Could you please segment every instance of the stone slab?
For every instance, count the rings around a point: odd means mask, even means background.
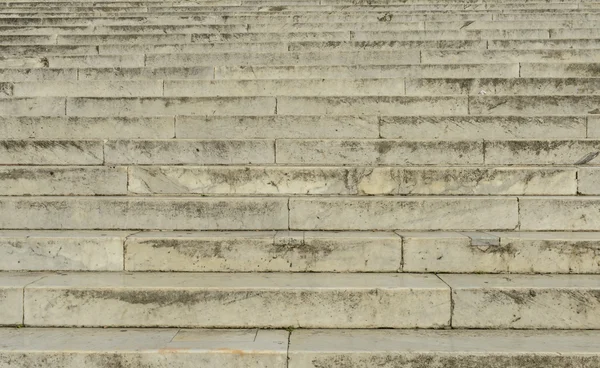
[[[85,96],[94,97],[135,97],[139,96],[150,97],[156,97],[163,96],[163,81],[159,80],[151,81],[81,81],[21,82],[13,83],[13,97],[43,97],[54,96],[77,97]]]
[[[514,229],[517,224],[517,198],[487,197],[483,198],[473,197],[465,197],[455,198],[451,197],[363,198],[343,197],[339,198],[290,198],[290,228],[302,230],[454,230],[485,229]]]
[[[267,367],[280,368],[287,368],[287,356],[288,332],[277,330],[215,330],[141,329],[74,329],[36,328],[10,329],[0,329],[0,364],[9,364],[16,368],[22,368],[50,364],[66,368],[86,367],[95,368],[110,366],[143,366],[149,368],[162,368],[166,364],[183,368],[190,368],[198,366],[232,368],[241,366],[251,368]]]
[[[402,239],[393,233],[352,232],[300,232],[280,231],[276,232],[181,232],[139,233],[128,238],[126,244],[125,269],[133,271],[183,271],[206,272],[394,272],[399,271],[402,255]]]
[[[450,309],[449,287],[433,275],[385,274],[262,273],[233,274],[147,273],[122,274],[116,273],[81,273],[49,276],[25,289],[25,323],[29,326],[122,326],[257,327],[275,327],[365,328],[382,327],[405,328],[449,326]]]
[[[597,165],[600,161],[600,141],[596,140],[511,140],[509,141],[490,141],[485,143],[485,160],[486,164],[495,165],[501,165],[505,164],[516,165]]]
[[[592,368],[600,364],[600,347],[597,342],[600,338],[598,331],[498,331],[482,330],[478,331],[458,330],[451,331],[395,330],[298,330],[291,333],[289,352],[289,368],[307,368],[330,367],[343,365],[347,367],[394,366],[429,367],[449,367],[455,364],[465,367],[499,367],[538,368],[542,366],[549,368]]]
[[[103,164],[104,160],[103,155],[103,141],[80,140],[0,140],[0,164],[5,165],[88,165]]]
[[[600,197],[523,197],[519,199],[520,217],[520,230],[525,231],[600,231]]]
[[[600,96],[587,95],[571,96],[558,96],[469,96],[469,113],[479,115],[578,115],[595,114],[600,112]]]
[[[288,228],[288,211],[286,198],[229,198],[143,197],[99,197],[0,197],[0,229],[103,229],[128,230],[132,229],[235,230],[276,230]]]
[[[123,270],[123,251],[125,238],[131,233],[108,231],[103,232],[43,231],[35,231],[5,230],[0,232],[0,269],[4,271],[37,271],[60,270],[85,271],[118,271]]]
[[[23,290],[25,286],[44,277],[44,274],[30,273],[2,272],[0,275],[0,309],[2,310],[2,314],[0,314],[0,325],[23,325],[23,298],[24,294]]]
[[[600,289],[600,275],[449,275],[439,275],[452,289],[453,301],[453,309],[452,326],[456,328],[489,328],[534,329],[597,329],[600,325],[600,301],[597,297]]]

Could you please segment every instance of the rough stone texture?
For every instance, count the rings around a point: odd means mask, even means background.
[[[288,164],[300,164],[327,165],[331,164],[346,165],[350,164],[389,165],[471,165],[483,163],[483,142],[459,141],[410,141],[388,140],[288,140],[282,139],[276,141],[277,163]]]
[[[70,139],[125,139],[146,138],[161,139],[174,137],[174,117],[81,117],[13,116],[0,116],[0,135],[6,139],[62,139],[66,137]]]
[[[557,197],[523,197],[519,199],[520,216],[520,230],[525,231],[600,231],[600,198],[596,197],[569,197],[565,198]]]
[[[592,63],[521,63],[521,76],[526,78],[537,77],[560,77],[564,78],[569,77],[573,78],[574,77],[600,77],[600,70],[597,63]],[[578,30],[574,29],[566,31],[588,31],[591,29],[580,29]],[[553,32],[557,30],[552,30]]]
[[[497,165],[509,164],[524,165],[586,165],[584,164],[597,165],[600,160],[600,141],[595,140],[516,140],[514,141],[494,141],[486,142],[485,147],[485,160],[486,164]]]
[[[420,116],[393,117],[381,117],[381,137],[386,138],[396,138],[417,140],[432,139],[470,139],[474,140],[481,139],[504,139],[581,138],[586,138],[586,119],[582,117],[564,117],[542,116],[531,117],[515,116]]]
[[[246,274],[186,274],[172,273],[166,276],[162,273],[108,274],[97,275],[85,273],[49,276],[25,289],[25,323],[32,326],[148,326],[240,327],[244,326],[350,328],[388,327],[403,328],[448,326],[450,318],[450,294],[448,286],[433,275],[375,274],[291,274],[284,273]]]
[[[456,330],[452,331],[352,330],[298,330],[291,333],[289,352],[289,368],[352,367],[369,367],[373,366],[389,368],[396,367],[428,368],[435,367],[540,368],[593,368],[600,364],[600,356],[597,341],[600,335],[597,331],[480,331]]]
[[[246,230],[275,230],[288,228],[288,218],[287,199],[283,198],[187,198],[169,197],[153,198],[133,197],[129,198],[117,197],[2,197],[0,201],[0,228],[7,229],[167,229]]]
[[[399,270],[402,257],[402,241],[400,237],[392,233],[350,232],[297,232],[281,231],[279,232],[177,232],[143,233],[129,237],[126,243],[125,269],[133,271],[204,271],[237,272],[307,271],[316,272],[394,272]]]
[[[564,329],[597,329],[600,325],[600,275],[439,275],[452,289],[453,303],[452,326],[456,328],[517,328],[524,329],[531,328]]]
[[[145,80],[178,79],[189,79],[198,80],[213,79],[214,67],[167,68],[128,68],[124,69],[106,68],[83,68],[78,70],[79,76],[79,80]]]
[[[134,164],[138,165],[161,164],[203,164],[207,165],[222,164],[259,164],[274,163],[274,141],[270,140],[117,140],[107,142],[105,148],[105,159],[107,164]]]
[[[594,63],[598,61],[600,57],[600,50],[572,49],[574,50],[423,50],[421,53],[422,58],[420,62],[428,64],[445,64],[454,63],[461,64],[484,63],[493,63],[500,60],[504,63],[524,62],[533,63],[541,62],[548,63],[556,62],[559,63],[565,62],[570,63]]]
[[[12,166],[8,167],[0,167],[0,195],[120,195],[127,194],[127,169],[123,167],[67,167]]]
[[[21,325],[23,322],[23,288],[27,285],[44,277],[44,274],[28,273],[24,273],[4,272],[0,274],[0,308],[2,312],[0,315],[0,325]]]
[[[133,368],[137,367],[162,368],[166,365],[184,368],[191,368],[201,366],[231,368],[243,367],[252,368],[266,367],[281,368],[287,367],[287,356],[288,332],[277,330],[191,330],[165,329],[80,329],[28,328],[26,329],[0,329],[0,364],[20,368],[51,365],[56,367],[73,368],[83,367],[96,368],[114,367]]]
[[[65,115],[65,98],[49,97],[39,97],[37,98],[0,98],[0,116],[14,115],[29,116],[60,116]]]
[[[0,165],[86,165],[103,164],[103,141],[82,140],[78,141],[68,140],[0,140]]]
[[[517,114],[528,115],[539,115],[543,114],[558,115],[578,115],[593,114],[600,109],[600,97],[596,96],[469,96],[469,110],[470,114],[492,115],[513,115]]]
[[[374,96],[372,97],[281,97],[277,99],[278,103],[277,113],[284,115],[345,115],[349,114],[366,115],[413,115],[426,110],[433,115],[460,114],[467,114],[468,101],[466,97],[396,97]]]
[[[385,50],[428,49],[486,49],[486,42],[478,40],[436,40],[434,41],[366,41],[346,42],[342,41],[332,42],[304,42],[290,43],[289,48],[290,51],[303,51],[334,50],[338,51],[347,50]]]
[[[283,116],[176,116],[176,138],[230,139],[253,139],[312,138],[375,138],[379,137],[378,120],[376,116]]]
[[[578,193],[585,195],[600,195],[600,168],[580,168],[578,171]]]
[[[123,270],[123,245],[128,232],[79,232],[57,231],[0,231],[0,270],[67,270],[98,271],[116,271]]]
[[[392,230],[396,229],[409,230],[447,230],[470,229],[514,229],[517,225],[517,202],[516,198],[487,197],[483,198],[473,197],[453,197],[375,198],[363,198],[344,197],[340,198],[290,198],[290,228],[306,230]]]
[[[70,81],[77,80],[77,69],[0,69],[0,81],[21,82],[53,81]],[[0,59],[0,67],[2,67],[2,62]]]
[[[238,97],[220,98],[214,97],[206,98],[80,98],[68,98],[67,105],[67,115],[92,117],[97,116],[147,116],[184,114],[193,115],[205,115],[209,114],[230,115],[248,114],[263,115],[271,115],[275,113],[275,99],[268,97]]]
[[[587,137],[592,138],[600,138],[600,117],[598,116],[588,116],[587,121]]]
[[[13,92],[13,96],[18,97],[28,97],[39,96],[43,97],[52,96],[79,96],[102,97],[130,97],[141,96],[154,97],[163,96],[163,81],[61,81],[43,82],[22,82],[14,83]]]

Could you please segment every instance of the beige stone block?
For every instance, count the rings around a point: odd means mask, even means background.
[[[466,97],[423,97],[370,96],[366,97],[278,97],[277,113],[284,115],[346,115],[350,114],[365,115],[412,115],[427,112],[432,115],[451,114],[468,114],[468,102]]]
[[[64,45],[16,45],[4,46],[0,45],[0,55],[6,56],[29,57],[39,57],[43,64],[45,64],[44,67],[48,67],[48,59],[51,57],[60,56],[83,55],[97,55],[98,53],[96,47],[92,45],[66,46]]]
[[[389,140],[292,140],[282,139],[276,141],[277,163],[288,164],[310,164],[314,165],[325,164],[349,165],[356,164],[399,165],[460,165],[479,164],[483,163],[483,142],[461,141],[411,141]]]
[[[542,77],[549,78],[553,77],[570,78],[592,78],[600,76],[600,70],[596,63],[548,63],[541,62],[537,63],[521,63],[521,77],[534,78]]]
[[[103,142],[99,141],[83,140],[79,141],[65,140],[2,140],[0,143],[0,164],[7,165],[84,165],[103,164]]]
[[[78,55],[56,56],[49,56],[47,59],[48,66],[51,68],[118,68],[143,67],[144,65],[144,55],[141,54],[137,55]]]
[[[68,167],[12,166],[0,168],[0,195],[112,195],[127,194],[127,169],[123,167]]]
[[[400,79],[319,79],[298,80],[292,79],[286,80],[276,79],[268,80],[232,80],[198,81],[187,80],[183,81],[164,81],[164,96],[196,96],[200,97],[223,96],[341,96],[405,95],[404,81]]]
[[[452,288],[453,306],[452,326],[456,328],[547,329],[592,329],[600,326],[600,302],[597,297],[600,281],[600,275],[453,275],[439,275]]]
[[[600,151],[600,141],[590,140],[516,140],[512,141],[494,141],[486,142],[485,147],[485,158],[486,164],[499,165],[505,164],[518,165],[573,165],[596,164],[600,161],[597,157]]]
[[[506,249],[508,272],[515,273],[600,273],[600,238],[597,233],[589,232],[516,232],[514,233],[492,233],[500,237],[501,248]]]
[[[287,358],[288,332],[272,330],[227,330],[201,329],[189,330],[167,329],[84,329],[27,328],[23,329],[0,329],[0,340],[4,342],[0,355],[0,364],[12,364],[17,368],[22,368],[43,365],[50,361],[58,366],[66,368],[75,368],[85,364],[91,366],[130,364],[152,368],[161,368],[166,363],[183,368],[191,368],[200,364],[211,367],[233,368],[241,366],[251,368],[267,367],[280,368],[287,368]]]
[[[275,162],[274,151],[274,141],[270,140],[174,140],[122,140],[108,141],[105,146],[105,161],[109,164],[133,164],[140,165],[163,164],[203,164],[207,165],[224,164],[262,164]]]
[[[525,231],[600,231],[600,198],[596,197],[521,197],[519,201],[520,215],[519,213],[520,225],[520,230]]]
[[[173,44],[190,43],[190,36],[183,34],[148,34],[126,35],[109,35],[96,34],[92,35],[58,35],[57,45],[104,45],[108,44],[112,45],[123,44],[131,45],[148,44]]]
[[[578,193],[585,195],[600,195],[600,168],[587,168],[581,167],[578,171]]]
[[[36,98],[0,98],[0,116],[14,115],[23,116],[60,116],[65,115],[65,98],[51,97],[38,97]]]
[[[587,137],[590,138],[600,138],[600,116],[588,116],[587,119]]]
[[[290,228],[304,230],[437,230],[480,229],[514,229],[517,225],[517,198],[485,197],[450,197],[362,198],[343,197],[339,198],[290,198]]]
[[[242,79],[246,80],[253,79],[322,79],[327,78],[331,79],[376,78],[462,78],[490,77],[501,78],[518,77],[519,73],[518,63],[511,64],[454,64],[438,65],[434,64],[426,65],[417,64],[413,65],[313,65],[233,66],[215,66],[215,79]]]
[[[79,69],[79,80],[155,80],[182,79],[205,80],[213,79],[214,71],[214,67],[198,67],[180,68],[176,67],[154,68],[123,68],[119,69],[111,68],[85,68]]]
[[[161,139],[174,137],[174,117],[79,117],[75,116],[69,117],[56,117],[38,116],[34,117],[22,116],[6,116],[0,118],[0,135],[9,139],[58,139],[62,138],[79,139],[113,139],[150,138]]]
[[[0,268],[4,271],[8,270],[21,271],[67,270],[80,271],[116,271],[123,270],[123,247],[126,236],[130,233],[124,232],[105,231],[87,232],[51,231],[0,231]]]
[[[281,231],[276,232],[184,232],[139,233],[128,238],[125,265],[126,270],[137,271],[176,271],[245,272],[396,272],[400,269],[402,254],[402,239],[393,233],[352,232],[297,232]]]
[[[23,325],[23,302],[24,294],[23,290],[25,286],[45,276],[43,274],[27,273],[2,272],[0,275],[0,307],[2,311],[0,315],[0,325]]]
[[[57,96],[78,97],[82,96],[99,97],[126,97],[143,96],[156,97],[163,96],[163,81],[64,81],[40,82],[22,82],[14,83],[13,94],[16,97],[31,97],[38,96],[42,97],[53,96]]]
[[[168,115],[210,115],[214,114],[223,115],[238,115],[242,114],[257,115],[275,115],[276,100],[271,97],[229,97],[187,98],[183,97],[177,98],[67,98],[67,115],[92,117],[97,116],[145,116]]]
[[[335,31],[369,31],[386,30],[391,31],[414,30],[424,30],[424,22],[415,21],[417,22],[389,23],[331,23],[290,23],[277,25],[277,28],[269,24],[248,24],[248,32],[272,32],[275,30],[282,32],[311,32],[324,31],[328,32]]]
[[[50,45],[56,43],[56,35],[6,35],[2,34],[4,35],[0,35],[0,45]]]
[[[421,62],[429,64],[450,64],[454,63],[459,64],[486,63],[513,63],[518,62],[541,63],[595,63],[600,57],[600,50],[586,49],[580,49],[528,50],[524,49],[520,50],[481,50],[471,49],[469,50],[425,50],[421,51]]]
[[[380,118],[380,131],[382,138],[396,138],[412,140],[445,139],[470,139],[474,140],[507,139],[580,138],[586,137],[586,117],[570,116],[539,116],[531,117],[514,116],[384,116]]]
[[[192,43],[199,43],[227,42],[236,43],[246,43],[269,42],[290,42],[313,41],[350,41],[350,36],[349,32],[333,32],[329,31],[311,32],[293,32],[289,33],[281,31],[278,33],[265,32],[261,33],[248,32],[238,33],[198,33],[192,35]]]
[[[469,96],[469,110],[470,114],[479,115],[578,115],[593,114],[600,111],[600,96],[581,95],[583,96]]]
[[[379,122],[377,116],[280,116],[176,116],[176,138],[232,139],[270,139],[293,138],[375,138],[379,137]]]
[[[289,353],[289,368],[335,367],[341,362],[352,367],[367,367],[375,365],[390,366],[437,364],[441,367],[449,367],[457,363],[472,367],[508,367],[512,365],[521,368],[573,368],[578,366],[593,367],[600,364],[600,356],[596,342],[600,337],[598,331],[547,331],[441,330],[430,331],[424,330],[332,330],[301,330],[293,331],[290,338]]]
[[[494,168],[451,168],[447,167],[425,168],[405,168],[381,167],[373,168],[359,169],[356,175],[358,193],[368,195],[576,195],[577,189],[576,169],[571,169],[502,167]]]
[[[216,195],[221,194],[230,195],[258,195],[331,194],[335,195],[344,194],[356,194],[356,171],[351,168],[329,167],[305,167],[233,166],[175,167],[171,166],[149,167],[135,166],[129,168],[129,191],[142,194],[192,194]]]
[[[352,32],[352,41],[401,41],[424,40],[475,40],[498,39],[540,39],[549,38],[549,34],[548,30],[539,29],[521,30],[486,29],[484,30],[429,30],[423,31],[419,30],[413,31],[391,31],[387,30],[377,31],[356,31]]]
[[[0,198],[0,228],[9,229],[127,229],[204,230],[276,230],[288,228],[288,211],[286,198],[219,198],[177,197],[4,197]]]
[[[375,274],[270,273],[220,274],[210,273],[200,274],[170,273],[101,274],[85,273],[50,276],[27,287],[25,294],[25,323],[32,326],[64,325],[87,326],[146,326],[235,327],[243,326],[345,328],[391,327],[403,328],[448,326],[450,317],[450,289],[434,275]]]
[[[8,68],[6,69],[0,69],[0,81],[21,82],[57,81],[62,81],[77,80],[77,69],[12,69]],[[0,68],[2,62],[0,59]]]
[[[547,39],[543,40],[492,40],[488,41],[488,49],[492,50],[497,49],[524,50],[529,50],[542,49],[546,50],[561,49],[597,49],[598,45],[596,40],[588,39],[566,39],[562,40],[556,39]]]
[[[0,56],[0,68],[44,68],[48,66],[48,62],[47,58],[43,57],[37,57],[15,56]]]
[[[386,64],[419,64],[419,50],[387,51],[372,51],[367,53],[360,51],[338,51],[290,52],[286,51],[274,52],[241,52],[237,50],[223,53],[183,54],[151,54],[146,56],[146,67],[183,67],[216,66],[216,79],[221,79],[219,67],[224,66],[284,65],[353,65]],[[232,47],[238,45],[230,43]]]
[[[159,56],[165,56],[167,61],[169,59],[177,60],[189,58],[189,57],[204,58],[207,64],[209,60],[217,60],[222,59],[222,54],[241,53],[259,53],[263,54],[280,53],[287,51],[287,43],[283,42],[238,43],[215,42],[215,43],[175,44],[160,45],[162,44],[120,45],[109,44],[100,46],[99,51],[100,55],[141,54],[146,54],[147,66],[154,66],[148,63],[157,58],[160,60]],[[206,54],[214,54],[212,58]],[[156,66],[168,66],[166,65],[153,65]],[[184,66],[174,64],[172,66]],[[188,66],[198,66],[203,64],[201,64]]]
[[[420,49],[424,50],[431,49],[486,49],[486,42],[477,40],[426,40],[422,41],[349,41],[313,42],[298,42],[289,44],[289,51],[307,51],[330,50],[340,51],[355,50],[375,50],[379,51],[388,50],[401,50]]]

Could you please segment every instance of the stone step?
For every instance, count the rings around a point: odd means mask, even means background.
[[[599,347],[595,342],[600,335],[597,331],[488,331],[484,330],[474,331],[461,330],[443,331],[324,330],[293,330],[290,339],[288,368],[304,368],[327,367],[343,364],[348,367],[388,366],[425,366],[437,363],[440,367],[449,367],[453,364],[461,364],[465,367],[509,367],[532,368],[555,366],[565,368],[585,367],[590,368],[600,364]]]
[[[567,139],[600,138],[600,118],[592,116],[537,116],[533,117],[511,116],[368,116],[303,116],[283,115],[261,116],[201,116],[181,115],[177,116],[143,117],[14,116],[0,116],[0,136],[13,140],[24,139],[69,140],[84,139],[167,139],[175,137],[182,139],[273,139],[296,138],[309,139],[380,138],[423,141],[428,140],[464,140]]]
[[[467,64],[506,63],[514,63],[518,62],[525,63],[597,63],[600,57],[600,50],[594,49],[566,49],[544,50],[540,49],[536,50],[472,50],[422,50],[420,53],[421,57],[420,62],[426,64]]]
[[[120,271],[251,272],[367,272],[520,273],[600,274],[600,263],[595,255],[600,249],[600,234],[593,232],[421,232],[376,232],[246,231],[226,232],[204,231],[172,232],[60,231],[9,230],[0,232],[1,271]]]
[[[4,300],[5,309],[15,317],[22,317],[26,326],[77,326],[94,327],[107,326],[240,327],[373,328],[377,327],[410,328],[438,328],[442,327],[502,329],[592,329],[600,326],[600,303],[595,296],[600,288],[600,275],[456,275],[399,274],[237,273],[169,273],[81,273],[41,274],[27,278],[21,274],[2,273],[2,282],[15,296]],[[3,314],[3,324],[11,324]]]
[[[291,326],[299,327],[348,328],[388,327],[405,328],[436,328],[448,326],[450,322],[450,288],[435,275],[413,274],[394,274],[242,273],[233,274],[153,273],[72,273],[48,275],[18,291],[23,299],[23,306],[19,305],[18,300],[5,301],[6,308],[16,314],[24,311],[24,324],[28,326],[123,326],[256,327],[261,326],[279,328]]]
[[[564,368],[588,368],[600,364],[600,352],[595,342],[600,336],[597,331],[507,331],[470,331],[462,330],[440,331],[404,330],[387,331],[381,330],[285,330],[229,329],[142,329],[0,328],[0,338],[4,343],[0,349],[0,362],[10,362],[14,368],[25,368],[43,364],[50,360],[65,368],[81,367],[81,360],[95,366],[116,366],[124,364],[136,364],[151,368],[160,368],[165,361],[165,351],[170,365],[179,367],[192,366],[200,361],[209,366],[233,368],[241,364],[249,368],[310,368],[335,365],[342,362],[349,367],[367,366],[384,362],[396,364],[417,364],[434,361],[447,366],[457,361],[466,366],[494,366],[503,367],[515,364],[522,368],[535,368],[552,365]]]

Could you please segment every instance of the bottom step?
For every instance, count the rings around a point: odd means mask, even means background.
[[[126,329],[62,329],[8,328],[0,330],[0,367],[23,368],[35,367],[98,368],[120,367],[125,368],[190,368],[194,367],[245,368],[332,368],[337,367],[434,368],[600,368],[600,331],[496,331],[474,330],[435,331],[409,330],[297,330],[289,332],[282,330],[230,330]]]

